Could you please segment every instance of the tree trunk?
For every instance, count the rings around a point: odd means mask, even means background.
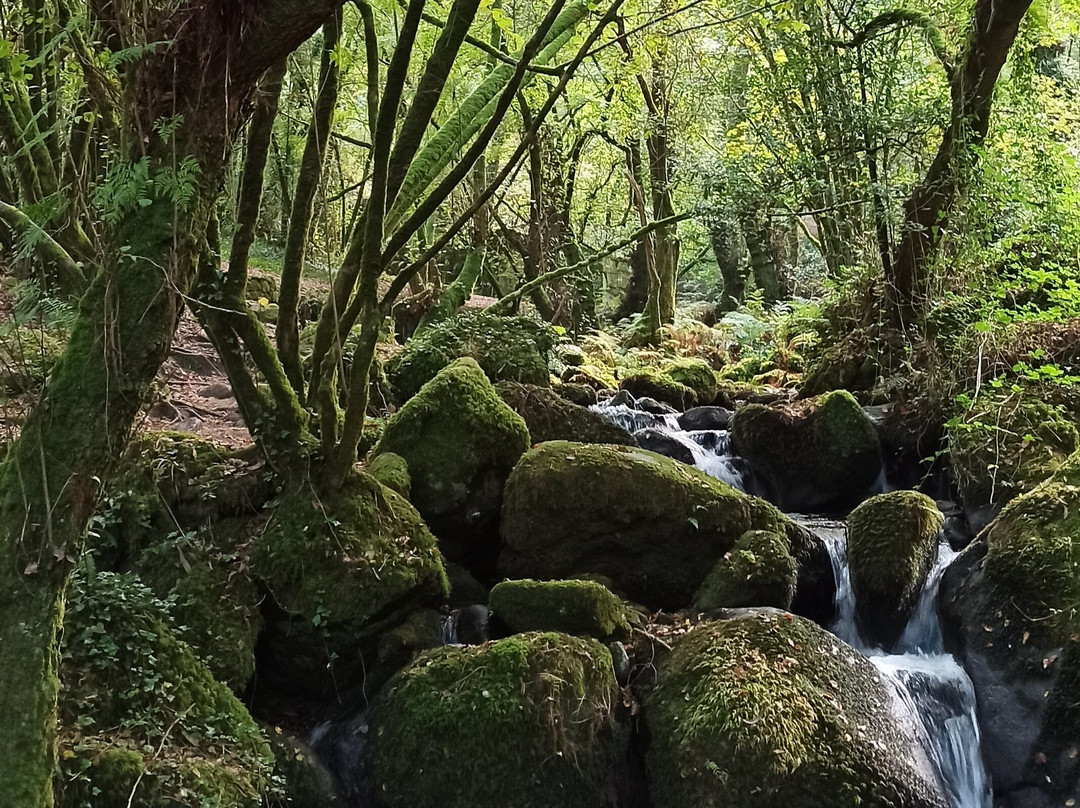
[[[717,310],[719,314],[736,310],[744,302],[747,267],[743,262],[743,242],[738,224],[733,217],[726,217],[709,228],[710,242],[718,267],[723,286]]]
[[[890,313],[894,325],[901,329],[914,323],[925,307],[928,267],[935,254],[953,208],[978,157],[978,150],[988,134],[994,87],[1031,0],[977,0],[967,45],[961,66],[951,77],[952,105],[950,120],[935,158],[923,180],[913,188],[904,205],[903,231],[893,253],[892,272],[888,278]]]

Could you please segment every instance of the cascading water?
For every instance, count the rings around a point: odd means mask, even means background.
[[[953,808],[991,808],[991,792],[981,755],[973,686],[967,675],[951,655],[945,653],[936,610],[937,592],[943,573],[956,556],[946,541],[941,542],[936,563],[928,576],[918,604],[893,654],[868,646],[861,638],[855,620],[855,602],[846,555],[846,529],[842,522],[802,517],[798,520],[823,539],[829,550],[837,585],[837,618],[831,629],[838,637],[862,652],[871,660],[891,686],[900,709],[913,719],[922,745],[942,784]]]
[[[636,436],[647,430],[655,431],[675,441],[689,451],[693,465],[714,477],[740,490],[745,490],[745,478],[741,460],[731,454],[729,436],[727,430],[703,430],[685,431],[679,427],[677,414],[656,415],[623,405],[596,404],[591,408]]]

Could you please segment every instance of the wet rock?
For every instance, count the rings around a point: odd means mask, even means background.
[[[693,408],[679,415],[678,422],[680,428],[686,431],[709,430],[724,430],[729,427],[732,414],[730,410],[716,406],[701,406]]]
[[[635,408],[635,397],[627,390],[619,390],[606,400],[609,406],[626,406],[631,408]]]
[[[639,411],[645,412],[656,415],[674,414],[678,411],[670,405],[657,400],[648,396],[643,396],[634,401],[632,406]]]
[[[604,795],[614,779],[614,762],[620,754],[612,711],[619,695],[609,651],[595,640],[548,633],[517,635],[480,646],[442,648],[425,653],[386,685],[373,702],[368,733],[371,791],[368,803],[376,808],[444,808],[448,805],[499,808],[512,805],[536,808],[594,808],[605,803]]]
[[[802,525],[789,521],[784,526],[784,532],[788,540],[788,549],[797,566],[796,590],[790,609],[794,613],[810,619],[824,627],[831,626],[836,616],[836,596],[837,584],[829,551],[823,539]]]
[[[694,456],[691,448],[670,434],[656,429],[647,428],[636,431],[633,436],[638,446],[676,460],[689,465],[694,465]]]
[[[682,808],[713,805],[728,808],[770,808],[783,805],[829,806],[892,805],[910,808],[944,808],[947,804],[927,760],[907,729],[896,720],[889,693],[875,667],[863,656],[811,622],[776,610],[734,611],[732,619],[700,624],[679,640],[670,655],[659,666],[656,688],[647,701],[645,713],[650,739],[647,757],[653,803],[658,808]]]
[[[696,392],[690,387],[674,380],[664,373],[653,368],[647,368],[633,372],[620,381],[620,389],[627,390],[636,398],[649,397],[669,405],[679,411],[695,406],[698,402]]]
[[[496,387],[499,394],[510,407],[524,419],[533,443],[540,443],[551,440],[569,440],[582,442],[632,445],[635,439],[629,432],[598,413],[568,401],[553,389],[511,382],[501,382]]]
[[[313,751],[306,744],[284,732],[278,727],[265,729],[274,758],[273,777],[277,786],[274,795],[267,801],[267,805],[279,805],[283,808],[322,808],[326,806],[344,808],[348,804],[336,779]]]
[[[785,409],[749,404],[737,409],[731,421],[731,438],[734,451],[748,461],[767,498],[784,510],[811,513],[843,508],[859,501],[876,485],[882,470],[879,442],[874,429],[857,403],[848,392],[834,391],[797,407]]]
[[[482,578],[490,573],[498,546],[498,523],[503,485],[513,466],[530,445],[529,432],[523,419],[505,404],[475,361],[467,357],[448,365],[388,421],[372,457],[391,451],[406,459],[411,479],[411,501],[440,540],[440,548],[449,557],[461,563]]]
[[[901,636],[917,603],[928,574],[936,559],[943,518],[932,499],[915,491],[897,491],[872,497],[853,510],[848,519],[848,555],[852,586],[856,603],[856,618],[863,636],[874,645],[890,649]]]
[[[624,603],[600,583],[588,580],[540,581],[526,579],[501,582],[492,589],[490,603],[493,616],[514,633],[533,631],[556,631],[603,640],[628,639],[630,634],[629,611]]]
[[[451,608],[458,608],[477,603],[486,603],[489,596],[489,588],[480,582],[464,567],[451,561],[446,561],[445,566],[451,589],[451,593],[448,603]]]
[[[639,448],[551,442],[539,445],[521,459],[507,483],[503,511],[499,574],[512,578],[562,579],[593,573],[609,578],[615,591],[652,608],[679,608],[688,605],[706,573],[745,531],[755,528],[781,527],[787,520],[768,504],[744,495],[696,468]]]
[[[443,624],[443,638],[444,644],[478,645],[492,639],[490,624],[491,610],[486,604],[473,604],[452,611]]]
[[[1080,691],[1080,511],[1080,455],[1074,455],[1046,481],[1007,504],[998,517],[947,570],[942,583],[940,609],[943,614],[947,647],[957,656],[972,679],[978,702],[983,751],[995,790],[995,804],[1007,808],[1044,808],[1066,805],[1080,793],[1080,706],[1075,695]]]

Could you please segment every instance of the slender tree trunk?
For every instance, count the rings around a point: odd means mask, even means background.
[[[905,203],[903,230],[893,253],[892,272],[888,279],[890,311],[894,325],[901,328],[914,324],[926,304],[927,272],[956,203],[978,158],[978,148],[985,140],[989,127],[994,87],[1017,34],[1020,23],[1032,0],[976,0],[972,25],[962,63],[952,78],[952,106],[951,117],[934,160],[922,181],[914,187]]]

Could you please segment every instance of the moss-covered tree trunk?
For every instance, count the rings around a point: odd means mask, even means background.
[[[716,310],[721,314],[733,311],[744,302],[747,269],[743,262],[743,241],[737,221],[734,216],[725,216],[711,225],[709,231],[710,242],[722,282],[720,301]]]
[[[124,70],[128,104],[124,109],[122,159],[146,163],[148,180],[138,191],[145,204],[115,205],[109,239],[99,252],[108,257],[82,301],[67,349],[54,367],[49,383],[0,467],[0,656],[4,661],[0,689],[0,805],[36,808],[51,807],[55,754],[58,653],[56,642],[71,565],[80,553],[100,484],[123,448],[146,393],[168,351],[187,291],[193,280],[212,206],[220,190],[223,170],[247,100],[260,76],[275,60],[301,43],[338,4],[332,0],[257,2],[185,3],[156,11],[162,18],[140,20],[153,31],[169,33],[170,48],[152,49]],[[160,138],[164,118],[178,122],[165,143]],[[143,44],[138,39],[120,44],[131,49]],[[196,171],[179,172],[181,164]]]

